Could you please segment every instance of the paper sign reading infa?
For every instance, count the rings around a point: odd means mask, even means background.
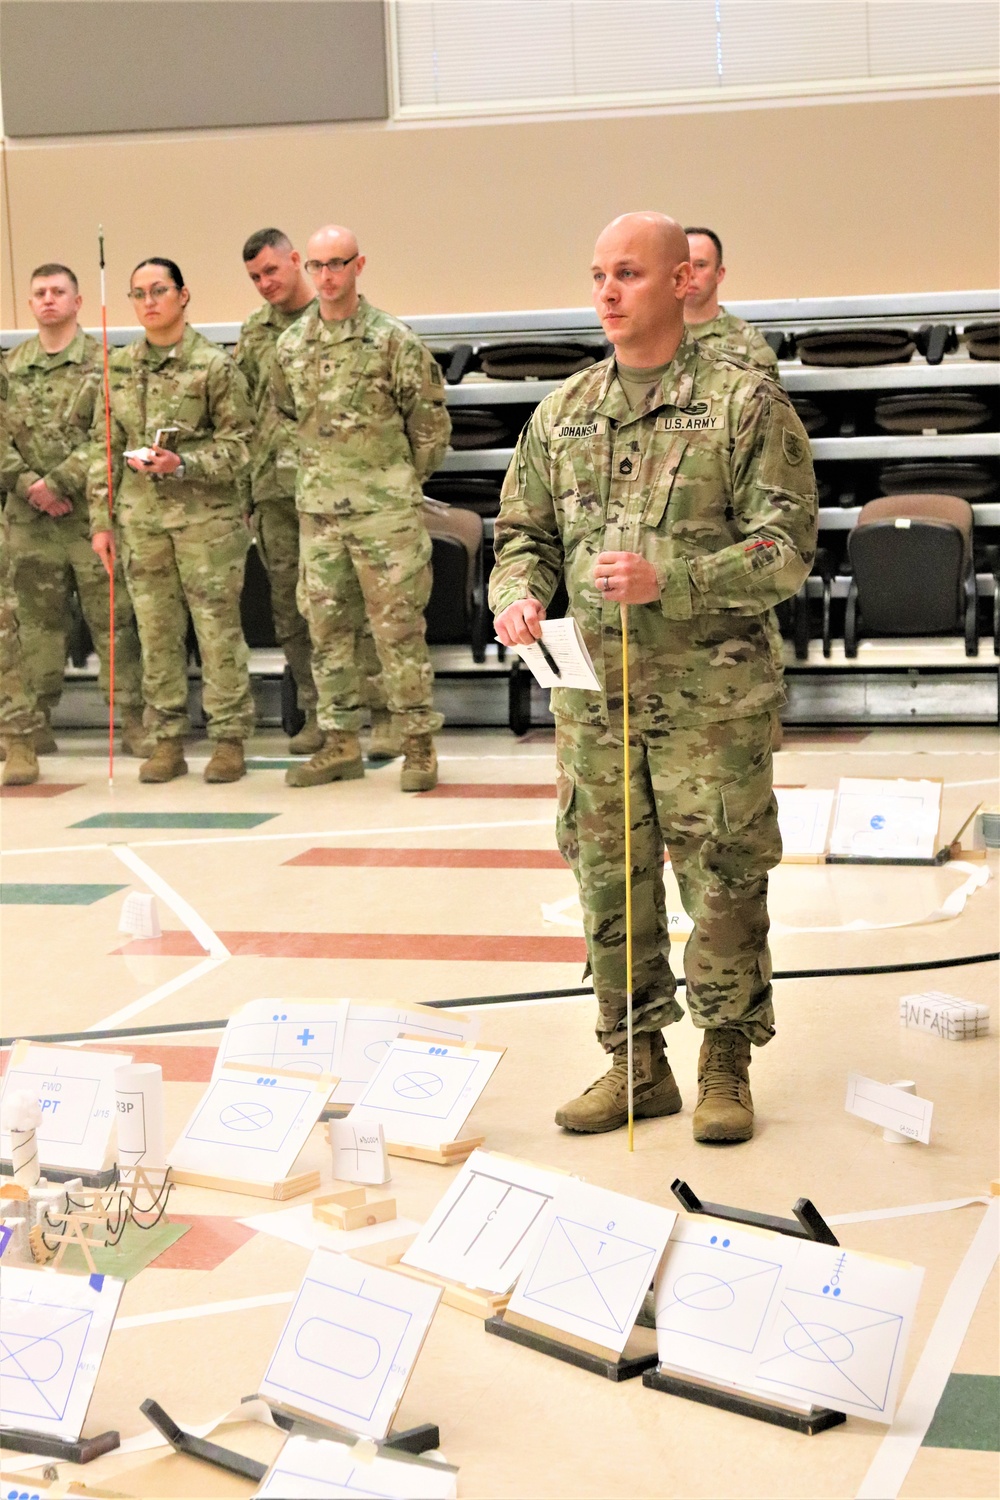
[[[884,780],[861,778],[841,778],[838,787],[834,824],[830,840],[831,855],[893,859],[933,859],[940,820],[942,783],[929,780]]]
[[[562,687],[595,691],[601,689],[594,666],[576,621],[571,615],[563,618],[543,621],[541,643],[518,645],[510,648],[518,653],[541,687]]]
[[[928,991],[901,997],[899,1004],[901,1024],[906,1027],[932,1033],[944,1039],[962,1041],[985,1036],[989,1033],[989,1007],[938,991]]]
[[[41,1169],[52,1168],[92,1173],[101,1171],[109,1162],[116,1111],[115,1070],[133,1061],[130,1054],[101,1053],[20,1040],[14,1044],[0,1094],[0,1108],[9,1091],[28,1090],[40,1101],[43,1116],[36,1132]],[[0,1155],[9,1159],[12,1151],[8,1131],[0,1135]]]
[[[845,1110],[872,1123],[897,1132],[908,1139],[927,1144],[929,1141],[933,1102],[914,1095],[895,1085],[883,1084],[856,1073],[850,1073],[848,1079]]]

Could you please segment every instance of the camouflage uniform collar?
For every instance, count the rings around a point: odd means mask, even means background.
[[[715,317],[704,323],[694,325],[691,329],[692,336],[697,339],[716,332],[727,332],[733,320],[724,306],[720,305],[719,310]]]
[[[192,346],[198,340],[198,335],[191,325],[185,324],[184,332],[178,342],[169,346],[161,346],[150,344],[144,334],[135,346],[137,360],[145,363],[152,368],[159,368],[170,360],[188,353]]]
[[[329,323],[324,321],[321,316],[318,300],[313,311],[308,314],[309,321],[304,334],[305,338],[311,340],[321,339],[327,344],[344,342],[362,337],[368,321],[374,311],[363,295],[359,294],[359,305],[356,313],[349,318],[337,322]]]
[[[614,357],[608,361],[595,408],[597,413],[624,423],[643,417],[663,405],[684,408],[690,403],[698,357],[697,342],[686,327],[679,345],[661,381],[658,396],[654,395],[644,408],[634,412],[629,406],[625,394],[617,380],[616,363]]]
[[[290,313],[282,311],[271,304],[265,302],[261,310],[259,322],[283,331],[301,319],[307,317],[314,311],[318,311],[318,301],[315,297],[302,308]]]
[[[65,348],[54,354],[47,353],[43,348],[37,335],[29,342],[33,346],[26,362],[28,366],[51,369],[65,363],[82,363],[85,357],[85,331],[79,326],[73,338]]]

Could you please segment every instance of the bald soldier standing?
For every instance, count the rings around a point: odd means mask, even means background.
[[[311,668],[311,647],[308,626],[296,603],[299,563],[299,522],[295,502],[295,457],[288,451],[286,425],[278,420],[270,399],[269,379],[278,337],[316,303],[315,290],[303,271],[300,254],[281,230],[267,227],[249,236],[241,251],[247,273],[264,300],[264,306],[252,313],[242,326],[234,358],[245,377],[257,420],[251,447],[249,484],[254,538],[269,579],[275,633],[295,681],[299,706],[305,714],[305,723],[288,744],[292,754],[311,755],[322,747],[324,737],[316,718],[317,695]],[[357,642],[366,700],[372,714],[372,737],[368,753],[375,758],[391,758],[398,753],[381,685],[380,668],[357,583],[353,588],[357,627]]]
[[[421,514],[423,481],[440,465],[450,434],[441,370],[430,352],[405,324],[371,306],[356,288],[366,260],[351,229],[327,225],[308,242],[306,268],[318,289],[318,305],[279,337],[271,380],[276,412],[296,423],[298,472],[296,498],[300,521],[299,605],[309,623],[323,747],[306,763],[287,770],[286,783],[301,788],[364,775],[358,732],[363,714],[360,678],[355,658],[354,578],[359,582],[381,665],[388,707],[403,744],[402,791],[427,791],[437,784],[437,759],[432,738],[443,722],[432,701],[433,675],[425,637],[424,610],[431,590],[431,543]]]
[[[759,331],[749,323],[726,310],[719,302],[719,288],[726,275],[721,240],[714,230],[703,227],[691,226],[685,230],[690,252],[691,276],[685,300],[684,316],[687,326],[699,341],[714,349],[734,355],[777,379],[778,363],[776,355]]]
[[[615,356],[573,377],[538,406],[522,434],[504,483],[490,592],[498,637],[510,646],[536,640],[560,578],[597,670],[601,692],[555,689],[559,846],[576,874],[598,1007],[597,1038],[614,1059],[610,1071],[555,1114],[565,1129],[600,1133],[626,1124],[627,1060],[622,708],[622,606],[629,606],[630,744],[634,936],[634,1105],[636,1118],[674,1114],[682,1100],[665,1054],[662,1027],[682,1017],[670,964],[663,873],[665,845],[693,928],[684,956],[688,1008],[703,1037],[693,1126],[696,1141],[749,1140],[754,1124],[748,1074],[751,1044],[763,1045],[774,1035],[766,876],[782,854],[772,782],[771,733],[781,691],[764,624],[767,610],[799,589],[815,548],[817,504],[808,440],[787,398],[774,381],[697,343],[684,326],[684,302],[690,277],[687,238],[678,223],[658,213],[632,213],[613,220],[596,241],[592,297]]]

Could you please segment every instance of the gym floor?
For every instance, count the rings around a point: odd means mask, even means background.
[[[573,878],[555,855],[553,735],[540,729],[519,742],[503,731],[449,731],[440,736],[441,784],[433,794],[402,796],[396,761],[344,785],[292,792],[283,785],[284,737],[261,733],[252,744],[251,774],[235,786],[204,786],[205,741],[189,746],[191,775],[161,788],[138,785],[136,761],[117,759],[112,789],[100,735],[64,732],[36,787],[4,790],[1,979],[5,1036],[123,1028],[122,1039],[97,1045],[164,1065],[168,1142],[182,1127],[209,1079],[217,1030],[129,1037],[128,1028],[222,1019],[251,998],[417,1002],[511,995],[579,986],[584,952]],[[669,1205],[671,1180],[683,1177],[702,1198],[788,1216],[796,1198],[809,1196],[824,1216],[872,1214],[835,1230],[845,1246],[918,1263],[926,1272],[900,1391],[904,1391],[985,1211],[982,1203],[923,1212],[947,1200],[988,1197],[997,1172],[997,964],[936,968],[943,960],[997,949],[997,854],[988,853],[992,882],[970,893],[960,916],[929,920],[970,875],[965,869],[784,864],[771,877],[774,969],[811,975],[776,982],[778,1036],[752,1063],[758,1129],[752,1143],[727,1149],[694,1145],[690,1125],[699,1037],[685,1019],[667,1038],[686,1106],[679,1117],[638,1123],[631,1156],[623,1132],[594,1138],[562,1134],[551,1114],[603,1070],[588,997],[482,1004],[481,1040],[507,1050],[470,1123],[489,1148],[575,1173],[597,1184]],[[887,1430],[857,1418],[812,1439],[643,1388],[638,1379],[617,1385],[490,1336],[468,1312],[439,1307],[395,1425],[436,1421],[462,1496],[855,1496]],[[183,1426],[223,1416],[256,1388],[309,1258],[308,1249],[238,1221],[289,1208],[256,1198],[179,1186],[168,1211],[193,1228],[127,1285],[84,1431],[118,1429],[124,1442],[150,1431],[138,1405],[151,1395]],[[841,775],[940,778],[944,783],[942,835],[950,838],[977,802],[998,802],[996,736],[989,728],[789,731],[774,772],[778,784],[834,786]],[[994,1266],[922,1446],[889,1487],[902,1496],[994,1496],[1000,1489],[998,1291]],[[251,1495],[254,1486],[162,1449],[119,1451],[78,1470],[60,1464],[59,1475],[128,1495]],[[880,1129],[844,1113],[846,1077],[852,1069],[886,1082],[907,1077],[935,1104],[931,1145],[887,1144]],[[991,1006],[992,1034],[961,1044],[900,1027],[899,996],[934,989]],[[424,1220],[456,1169],[393,1158],[391,1185],[401,1217]],[[163,938],[130,942],[117,928],[128,891],[155,891]],[[279,1445],[273,1428],[244,1424],[227,1428],[221,1442],[267,1460]],[[831,968],[923,963],[922,972],[833,978]],[[299,1161],[331,1175],[324,1133],[318,1127]],[[230,955],[204,963],[213,934]],[[18,1454],[3,1453],[4,1476],[19,1471]],[[921,1211],[888,1219],[877,1212],[906,1205]],[[668,908],[681,911],[668,871]]]

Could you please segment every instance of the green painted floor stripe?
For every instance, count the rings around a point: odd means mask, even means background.
[[[0,887],[0,905],[89,905],[127,888],[121,884],[56,884],[34,883],[2,883]]]
[[[246,829],[253,828],[279,815],[276,814],[254,813],[185,813],[124,812],[97,814],[69,826],[76,828],[186,829]]]
[[[944,1391],[924,1440],[923,1446],[960,1450],[1000,1451],[1000,1376],[952,1373],[948,1379]]]

